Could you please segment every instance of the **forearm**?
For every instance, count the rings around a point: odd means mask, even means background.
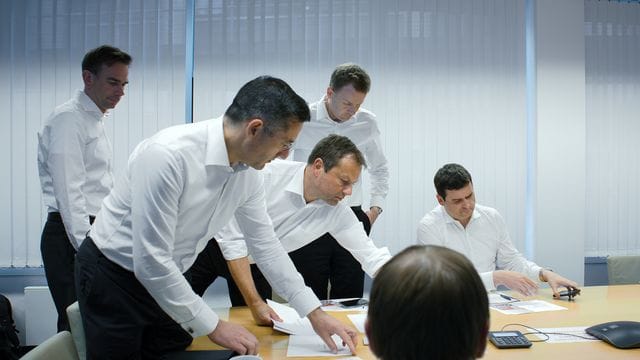
[[[253,304],[260,303],[263,301],[256,288],[254,281],[252,277],[250,265],[248,257],[243,257],[236,259],[227,261],[227,264],[232,277],[241,293],[246,304],[250,306]]]

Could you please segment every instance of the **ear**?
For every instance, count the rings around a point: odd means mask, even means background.
[[[439,195],[437,193],[436,198],[437,200],[440,205],[444,206],[444,204],[445,200]]]
[[[249,137],[253,137],[257,136],[257,135],[264,126],[264,122],[260,119],[259,118],[255,118],[248,121],[245,126],[246,135]]]
[[[94,81],[94,75],[88,70],[83,70],[82,72],[82,76],[85,87],[91,87]]]
[[[365,334],[367,338],[368,338],[370,351],[374,354],[376,353],[374,341],[373,343],[372,338],[372,331],[371,326],[367,317],[365,320],[364,326],[365,328]]]
[[[478,348],[476,352],[476,358],[481,358],[484,354],[486,349],[487,341],[487,337],[489,329],[489,320],[488,318],[487,322],[481,331],[481,335],[480,340],[478,344]]]
[[[330,98],[334,93],[333,89],[331,87],[327,87],[326,94],[327,98]]]
[[[322,159],[320,158],[316,158],[312,164],[313,174],[315,177],[319,176],[319,173],[324,171],[324,163]]]

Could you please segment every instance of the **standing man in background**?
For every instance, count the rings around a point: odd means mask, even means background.
[[[333,72],[325,95],[317,102],[310,105],[311,121],[305,124],[293,148],[292,160],[306,162],[313,148],[320,140],[330,134],[336,134],[348,137],[364,155],[371,181],[371,201],[367,212],[362,209],[362,187],[361,182],[354,183],[353,194],[343,200],[354,212],[363,225],[368,236],[374,222],[382,212],[383,202],[388,192],[388,183],[389,173],[386,159],[381,145],[380,134],[374,113],[360,107],[369,91],[371,84],[370,76],[359,65],[349,63],[338,66]],[[331,236],[328,232],[303,248],[289,254],[298,269],[305,279],[310,279],[314,283],[324,283],[320,292],[315,292],[320,299],[362,297],[364,284],[364,273],[358,261]],[[331,284],[330,294],[325,290]]]
[[[82,62],[83,91],[78,90],[72,98],[56,108],[46,121],[42,130],[38,135],[38,166],[44,203],[47,208],[48,216],[41,236],[41,251],[46,277],[58,314],[57,331],[69,330],[66,308],[76,300],[74,281],[74,258],[77,250],[86,236],[91,224],[101,205],[103,199],[109,192],[113,184],[112,163],[112,148],[104,128],[104,121],[109,115],[108,110],[114,108],[124,94],[125,87],[128,83],[128,68],[132,60],[130,55],[112,46],[104,45],[87,52]]]

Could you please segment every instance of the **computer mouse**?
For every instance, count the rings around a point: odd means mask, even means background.
[[[587,333],[608,343],[615,347],[623,349],[636,348],[640,348],[640,322],[630,321],[615,321],[606,323],[595,325],[586,329]]]

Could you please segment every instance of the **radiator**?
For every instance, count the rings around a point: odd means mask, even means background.
[[[49,290],[47,286],[29,286],[24,288],[25,330],[25,337],[26,345],[37,345],[41,343],[45,340],[56,334],[57,330],[57,313]]]

